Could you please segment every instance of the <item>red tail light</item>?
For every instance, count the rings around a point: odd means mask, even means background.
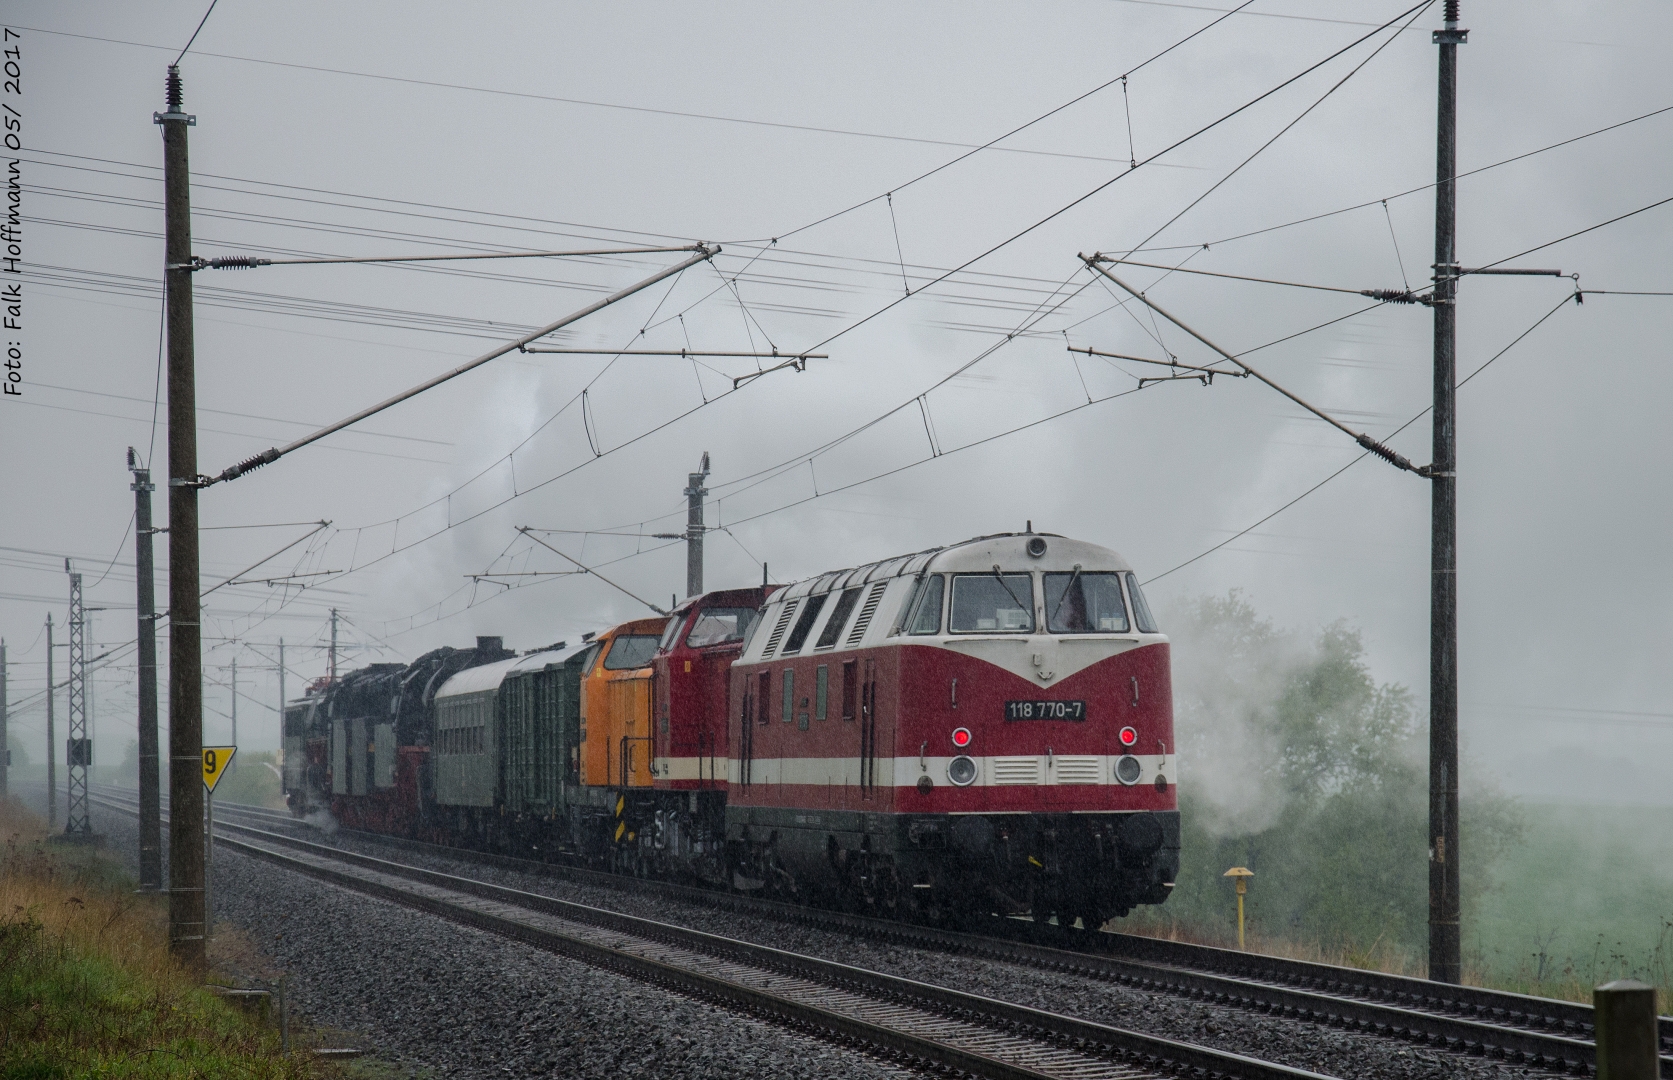
[[[958,727],[952,733],[951,738],[955,747],[962,748],[969,746],[972,740],[972,734],[968,728]]]
[[[1137,743],[1138,739],[1138,734],[1132,726],[1122,727],[1119,733],[1119,738],[1124,747],[1131,747]]]

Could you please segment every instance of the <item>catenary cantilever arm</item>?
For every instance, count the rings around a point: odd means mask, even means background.
[[[540,338],[596,312],[703,261],[707,261],[721,250],[718,246],[704,244],[689,258],[522,337],[497,347],[468,362],[388,399],[281,447],[272,448],[233,466],[214,476],[199,476],[195,481],[170,481],[202,487],[236,478],[330,434],[339,431],[501,356],[519,349]]]
[[[580,572],[592,575],[638,602],[650,608],[659,615],[667,615],[671,613],[632,593],[622,586],[599,574],[594,570],[534,535],[530,527],[520,526],[517,531],[580,568]]]
[[[1414,465],[1410,460],[1366,434],[1357,432],[1278,384],[1192,328],[1111,273],[1100,262],[1100,257],[1096,252],[1093,256],[1079,255],[1088,268],[1104,276],[1138,300],[1225,359],[1303,408],[1346,434],[1362,447],[1400,469],[1427,476],[1427,467]]]
[[[194,271],[205,269],[250,269],[269,266],[404,263],[596,256],[668,253],[698,250],[694,244],[678,247],[647,247],[527,252],[523,251],[397,256],[355,257],[268,258],[253,256],[194,257],[190,262],[164,268]]]

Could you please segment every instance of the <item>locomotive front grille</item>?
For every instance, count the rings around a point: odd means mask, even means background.
[[[1039,757],[1028,756],[1024,757],[996,757],[992,759],[992,785],[1036,785],[1041,783],[1042,762]]]
[[[1069,784],[1098,784],[1101,778],[1101,759],[1096,756],[1058,756],[1054,758],[1052,782],[1060,785]]]

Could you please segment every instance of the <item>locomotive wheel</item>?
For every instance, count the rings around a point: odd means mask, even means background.
[[[1097,911],[1082,911],[1078,916],[1084,932],[1089,933],[1098,932],[1106,921],[1107,917]]]
[[[856,872],[856,891],[863,905],[870,911],[892,913],[898,905],[900,894],[900,881],[892,859],[874,857],[869,852],[855,860]]]

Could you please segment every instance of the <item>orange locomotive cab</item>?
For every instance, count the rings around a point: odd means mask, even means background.
[[[599,656],[581,681],[581,784],[600,787],[649,787],[652,783],[652,660],[668,620],[662,617],[624,623],[601,635]]]

